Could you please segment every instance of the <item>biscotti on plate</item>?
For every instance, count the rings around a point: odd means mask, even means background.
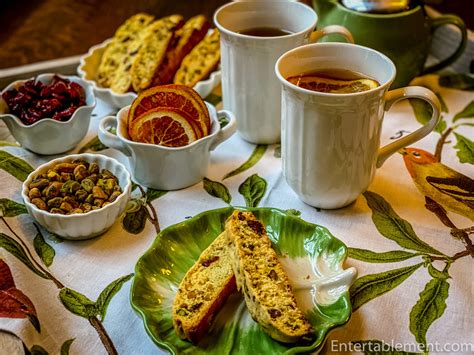
[[[153,86],[171,83],[175,74],[179,67],[184,57],[204,38],[210,27],[210,25],[205,16],[201,15],[198,15],[191,18],[179,29],[175,32],[175,39],[169,48],[163,60],[152,81],[152,86]]]
[[[175,37],[175,31],[183,26],[184,20],[181,15],[173,15],[157,20],[147,27],[143,42],[132,65],[131,72],[133,89],[138,92],[151,86],[153,78],[157,75],[157,72],[161,65],[169,48],[172,44]]]
[[[117,30],[113,38],[106,48],[102,56],[95,78],[98,84],[103,87],[110,87],[116,77],[117,71],[124,61],[128,61],[130,55],[133,51],[132,47],[136,47],[137,41],[140,41],[144,29],[153,21],[154,17],[150,15],[142,13],[139,13],[126,20]]]
[[[207,332],[216,314],[230,294],[236,290],[235,278],[231,264],[231,257],[225,233],[221,233],[208,248],[204,250],[195,264],[190,268],[181,282],[172,308],[172,316],[174,328],[180,338],[189,340],[194,343],[199,342]]]
[[[302,312],[298,307],[286,274],[272,246],[264,225],[250,212],[234,211],[225,224],[225,230],[231,250],[233,267],[238,289],[243,293],[248,310],[254,320],[258,322],[263,329],[269,336],[278,341],[288,343],[292,343],[313,339],[313,331],[311,325]]]
[[[183,60],[173,80],[174,84],[180,84],[192,87],[205,78],[207,78],[212,71],[217,67],[220,60],[220,32],[215,28],[211,33],[206,36],[201,42],[199,42]]]

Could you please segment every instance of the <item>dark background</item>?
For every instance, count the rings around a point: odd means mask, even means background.
[[[208,0],[204,1],[190,0],[119,0],[115,1],[107,0],[46,0],[42,1],[30,0],[0,0],[0,69],[47,60],[82,54],[87,52],[88,48],[112,36],[118,26],[128,17],[138,12],[143,11],[160,17],[176,13],[182,14],[186,18],[201,13],[212,19],[212,15],[216,8],[229,1],[223,0]],[[430,0],[438,4],[432,5],[440,12],[457,14],[463,18],[469,28],[474,29],[474,8],[472,0]]]

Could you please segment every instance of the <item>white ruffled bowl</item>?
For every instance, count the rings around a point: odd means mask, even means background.
[[[87,54],[80,58],[80,63],[77,70],[79,76],[84,80],[91,84],[97,97],[103,101],[116,108],[122,108],[131,104],[133,100],[137,97],[137,93],[131,92],[120,94],[116,93],[110,89],[101,87],[98,84],[95,80],[96,75],[102,56],[108,43],[110,43],[112,39],[108,39],[103,42],[90,48]],[[221,78],[221,73],[220,69],[211,73],[208,78],[197,83],[193,88],[202,98],[206,98],[211,93],[214,88],[220,84]]]
[[[125,166],[114,159],[100,154],[76,154],[52,160],[40,166],[27,177],[22,187],[22,197],[29,214],[43,227],[50,232],[66,239],[75,240],[82,240],[92,238],[101,234],[108,230],[119,217],[124,212],[131,193],[131,177]],[[123,192],[115,201],[99,209],[80,214],[65,215],[49,213],[36,207],[30,200],[28,196],[29,190],[28,186],[35,176],[46,172],[55,165],[59,163],[70,162],[77,159],[82,159],[90,163],[94,162],[98,165],[100,169],[107,169],[117,177]]]
[[[44,118],[31,125],[26,125],[16,116],[9,113],[7,103],[0,97],[0,119],[4,121],[13,137],[25,148],[35,153],[43,155],[51,155],[63,153],[72,149],[84,138],[88,131],[91,115],[96,103],[92,87],[88,82],[83,80],[76,76],[64,76],[51,73],[38,75],[35,79],[45,84],[50,83],[54,75],[75,82],[83,87],[86,98],[85,97],[86,104],[77,108],[69,120],[65,121],[58,121],[51,118]],[[8,91],[22,86],[27,81],[35,78],[29,79],[16,81],[7,86],[2,92]]]

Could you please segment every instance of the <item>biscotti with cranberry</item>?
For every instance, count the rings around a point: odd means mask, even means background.
[[[174,84],[180,84],[192,87],[202,80],[208,77],[212,71],[216,69],[220,60],[220,32],[215,28],[211,33],[204,37],[204,39],[195,46],[191,51],[183,60],[173,80]]]
[[[175,31],[182,27],[184,23],[184,18],[180,15],[172,15],[155,21],[146,28],[143,42],[132,65],[131,72],[133,89],[138,92],[151,86],[153,78],[155,77],[162,63],[169,48],[173,48],[173,42],[175,39]]]
[[[311,340],[313,336],[312,326],[298,307],[286,274],[272,246],[264,225],[250,212],[234,211],[226,222],[225,229],[232,252],[233,267],[238,289],[243,293],[248,310],[254,320],[258,322],[265,332],[275,340],[286,343],[292,343]]]
[[[222,306],[230,294],[236,291],[236,286],[235,279],[231,263],[231,257],[227,243],[227,239],[225,233],[221,233],[202,253],[197,261],[188,271],[179,286],[172,308],[172,314],[173,326],[180,338],[197,343],[204,337],[210,327],[215,316]]]
[[[95,79],[100,86],[105,87],[110,87],[116,76],[117,70],[123,62],[124,60],[128,60],[128,57],[132,51],[129,49],[135,45],[137,40],[139,41],[146,27],[153,21],[154,17],[144,13],[139,13],[127,19],[116,31],[110,43],[106,46],[99,65]]]
[[[202,15],[198,15],[189,19],[180,29],[176,31],[176,36],[175,45],[171,48],[169,48],[162,62],[153,79],[152,86],[167,84],[171,83],[182,61],[187,54],[204,38],[210,27],[210,25],[206,17]]]

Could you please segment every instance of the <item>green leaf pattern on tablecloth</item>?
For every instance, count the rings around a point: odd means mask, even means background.
[[[351,297],[351,303],[354,311],[356,310],[364,304],[377,297],[395,288],[399,285],[415,272],[424,263],[419,263],[414,265],[402,268],[386,271],[381,273],[366,275],[356,280],[350,289]]]
[[[390,263],[402,261],[418,256],[423,254],[409,252],[398,250],[386,252],[374,252],[369,250],[356,248],[348,248],[348,255],[350,258],[359,260],[371,263]]]
[[[68,288],[62,288],[59,294],[59,297],[61,301],[65,308],[74,314],[88,319],[97,316],[99,313],[94,302],[88,298],[84,295],[78,292]]]
[[[44,348],[39,345],[33,345],[30,350],[31,355],[49,355],[49,354]]]
[[[455,115],[452,121],[455,122],[460,119],[467,118],[473,118],[474,116],[474,100],[473,100],[461,111]]]
[[[22,181],[26,180],[27,176],[34,170],[31,165],[22,159],[11,154],[5,151],[0,151],[0,169],[2,169],[18,179],[18,180]]]
[[[206,192],[210,195],[214,197],[222,199],[225,203],[230,204],[232,197],[228,189],[224,184],[217,181],[214,181],[204,177],[203,182],[203,187]]]
[[[243,164],[236,169],[226,174],[223,178],[223,180],[239,174],[249,169],[259,162],[258,161],[262,158],[266,151],[268,146],[266,145],[256,145],[256,146],[251,155]]]
[[[25,249],[15,240],[9,236],[3,233],[0,233],[0,247],[4,248],[7,251],[19,260],[32,271],[39,276],[45,279],[49,279],[49,277],[37,268],[30,259],[27,255]]]
[[[51,266],[52,263],[55,255],[55,251],[45,240],[39,229],[38,228],[38,232],[33,241],[34,248],[36,252],[43,262],[47,267]]]
[[[261,200],[265,194],[267,186],[267,181],[256,174],[250,176],[240,185],[238,190],[240,194],[242,194],[246,202],[246,207],[258,207]]]
[[[75,339],[76,338],[71,338],[73,339],[66,340],[62,345],[60,351],[60,355],[69,355],[69,352],[72,344]]]
[[[146,192],[146,200],[147,202],[151,202],[165,195],[168,191],[164,190],[160,190],[149,188],[148,188]]]
[[[104,321],[109,303],[115,294],[120,290],[124,283],[133,278],[133,273],[119,278],[110,283],[100,294],[96,302],[93,301],[84,295],[67,287],[60,290],[59,297],[62,303],[70,312],[87,319],[93,318],[100,315],[101,321]]]
[[[446,308],[446,299],[448,298],[449,284],[445,278],[434,278],[427,283],[424,289],[420,294],[419,300],[417,302],[410,312],[410,332],[414,335],[417,342],[425,346],[427,345],[426,334],[429,328],[434,321],[442,316]]]
[[[22,204],[9,199],[1,198],[0,201],[0,215],[4,217],[15,217],[19,215],[28,213],[25,206]]]
[[[131,279],[133,276],[133,274],[130,274],[119,278],[108,285],[101,293],[98,298],[96,302],[96,307],[99,313],[101,321],[104,321],[106,314],[107,308],[111,300],[116,293],[120,290],[124,283]]]
[[[420,99],[409,99],[410,104],[412,107],[416,118],[419,123],[424,125],[430,120],[433,111],[431,105],[425,101]],[[446,129],[447,123],[442,116],[434,130],[435,132],[442,133]],[[443,98],[438,93],[438,97],[442,106],[442,112],[447,112],[448,109],[445,103]]]
[[[474,142],[468,138],[460,134],[456,133],[454,133],[455,136],[457,141],[456,145],[454,147],[457,151],[457,155],[461,163],[466,163],[473,164],[474,166]]]
[[[383,197],[373,192],[367,191],[364,194],[368,204],[372,211],[372,219],[376,227],[380,234],[389,239],[394,241],[402,247],[424,253],[429,253],[439,255],[443,254],[420,239],[414,231],[410,223],[398,216],[389,204],[385,200]]]

